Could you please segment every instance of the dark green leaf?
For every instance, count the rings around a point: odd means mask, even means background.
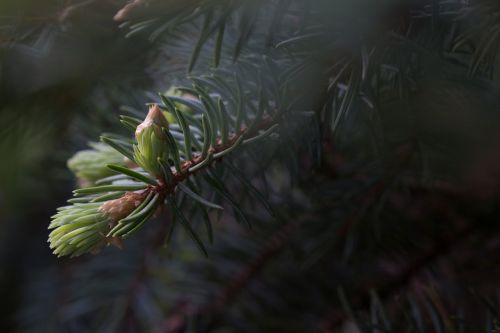
[[[155,186],[158,185],[156,181],[152,178],[125,167],[118,165],[111,164],[107,165],[107,167],[114,171],[124,174],[139,181]]]
[[[126,148],[121,144],[110,138],[103,136],[101,136],[101,141],[107,144],[132,161],[135,161],[133,157],[133,152],[130,150]]]
[[[177,184],[180,190],[181,190],[193,199],[202,204],[206,206],[211,208],[223,210],[223,207],[208,201],[199,195],[197,194],[188,187],[184,185],[181,183]]]
[[[229,133],[228,126],[228,116],[223,101],[219,97],[218,102],[218,107],[217,109],[219,113],[219,115],[221,119],[222,124],[221,129],[221,141],[223,146],[227,145],[228,137]]]
[[[202,118],[203,134],[203,146],[202,150],[201,155],[203,158],[207,156],[210,146],[212,139],[211,141],[211,136],[212,134],[210,121],[208,120],[208,116],[204,113]]]
[[[127,192],[114,192],[112,193],[104,194],[96,197],[91,200],[90,202],[101,202],[110,200],[117,199],[124,195]]]
[[[106,192],[115,191],[135,191],[143,189],[144,189],[148,186],[145,184],[141,184],[139,185],[106,185],[95,187],[91,187],[74,190],[75,195],[76,194],[90,194]]]
[[[252,185],[247,179],[235,166],[228,162],[225,162],[225,165],[232,173],[245,187],[251,193],[252,193],[255,198],[261,202],[261,203],[266,209],[271,216],[276,216],[275,213],[270,205],[268,201],[263,195],[260,190],[259,190]]]
[[[224,22],[219,26],[218,30],[214,49],[214,67],[218,67],[220,62],[221,53],[224,35],[225,29],[225,22]]]
[[[181,171],[181,162],[179,154],[179,149],[177,145],[177,143],[168,129],[163,129],[164,134],[165,133],[170,150],[170,154],[172,158],[177,172],[180,173]]]
[[[171,184],[173,180],[173,176],[174,177],[169,164],[165,161],[158,157],[158,159],[157,160],[162,170],[162,172],[164,176],[165,181],[169,184]]]
[[[177,205],[175,201],[175,197],[171,195],[168,199],[168,202],[173,211],[175,215],[179,220],[181,224],[194,241],[200,251],[207,257],[208,257],[208,253],[202,241],[198,236],[184,216],[180,209]]]
[[[249,228],[251,228],[251,224],[242,210],[239,206],[233,199],[231,194],[227,190],[223,183],[219,180],[211,173],[209,172],[204,175],[204,179],[206,180],[209,185],[211,185],[214,190],[231,204],[236,213],[236,216],[246,223]]]

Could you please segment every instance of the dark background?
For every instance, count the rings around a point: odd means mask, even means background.
[[[343,145],[328,139],[321,143],[324,151],[323,165],[313,172],[301,172],[296,191],[284,191],[293,199],[281,205],[281,212],[291,220],[312,221],[292,239],[300,245],[288,248],[284,259],[263,273],[267,286],[244,289],[242,293],[261,292],[271,298],[296,293],[298,300],[272,309],[293,327],[294,313],[314,312],[309,327],[329,320],[327,303],[337,296],[337,285],[326,276],[327,272],[342,282],[352,282],[352,290],[365,292],[365,286],[387,286],[382,292],[408,283],[417,295],[423,295],[424,286],[447,286],[444,305],[453,307],[455,296],[469,289],[453,281],[464,275],[469,287],[485,287],[485,298],[498,300],[498,257],[498,228],[491,224],[499,217],[497,204],[500,193],[500,141],[499,88],[495,80],[490,83],[468,77],[465,62],[445,60],[431,52],[423,52],[423,70],[413,92],[402,101],[386,103],[382,113],[381,125],[389,151],[377,161],[368,152],[366,119],[349,119],[352,129],[345,132],[354,139]],[[47,243],[47,226],[57,207],[64,205],[75,186],[75,179],[65,165],[69,157],[105,132],[121,131],[117,120],[123,104],[143,111],[151,91],[165,90],[171,82],[162,74],[170,70],[163,60],[176,64],[187,61],[155,52],[153,44],[140,37],[125,38],[125,33],[112,18],[127,1],[84,1],[76,3],[64,1],[13,0],[0,3],[0,332],[14,331],[27,318],[41,316],[45,297],[48,312],[57,300],[40,276],[56,285],[67,283],[66,275],[81,275],[83,284],[94,280],[85,276],[86,268],[74,269],[71,259],[59,259],[52,255]],[[249,244],[242,258],[231,252],[215,251],[221,267],[199,265],[205,273],[217,268],[231,276],[236,262],[244,267],[266,245],[258,242],[272,233],[251,237],[244,233],[224,237],[242,248]],[[306,258],[309,249],[317,249],[333,256],[319,260],[303,271],[296,262]],[[331,222],[345,220],[355,232],[329,237]],[[252,298],[247,303],[261,310],[245,318],[260,325],[271,311],[262,310]],[[463,241],[452,229],[462,230],[470,222],[477,235]],[[166,311],[175,321],[177,313],[191,313],[187,302]],[[433,36],[419,45],[420,49],[436,50],[440,36]],[[397,181],[419,178],[433,185],[430,189]],[[434,307],[422,321],[431,328],[433,320],[442,309]],[[368,228],[360,227],[365,211],[377,221]],[[35,314],[26,310],[32,296],[30,290],[37,290]],[[278,180],[289,176],[289,172],[276,167],[272,176]],[[372,244],[372,234],[377,234],[379,225],[390,230]],[[412,149],[409,166],[401,167],[399,159]],[[359,243],[362,254],[345,260]],[[431,267],[422,277],[418,275],[430,257]],[[396,5],[394,21],[383,19],[385,25],[400,21]],[[139,253],[132,245],[121,257]],[[452,258],[434,266],[434,259],[448,256]],[[196,278],[190,275],[193,285],[203,287]],[[364,296],[352,300],[364,306]],[[305,157],[299,167],[312,165]],[[222,279],[215,279],[221,286],[231,285]],[[321,242],[335,245],[325,251]],[[399,280],[389,278],[399,272],[403,272]],[[479,309],[476,301],[465,306]],[[124,324],[132,333],[136,326]],[[191,256],[180,260],[190,264]],[[344,246],[344,239],[353,242]],[[392,309],[399,307],[396,299]]]

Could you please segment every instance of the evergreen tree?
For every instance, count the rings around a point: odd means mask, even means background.
[[[5,36],[17,36],[2,43],[2,82],[2,155],[10,158],[0,196],[7,198],[7,216],[16,216],[28,201],[45,203],[44,210],[55,210],[44,226],[48,225],[48,247],[57,256],[44,265],[15,270],[22,282],[15,283],[5,275],[0,285],[17,285],[5,299],[15,304],[6,311],[5,330],[36,332],[500,332],[500,238],[499,219],[500,180],[497,48],[500,42],[500,2],[487,0],[372,1],[368,0],[134,0],[130,2],[86,0],[43,6],[25,2],[5,7],[6,12],[22,14],[5,18]],[[34,169],[31,178],[8,176],[13,166],[33,165],[42,159],[29,148],[45,140],[45,155],[53,153],[56,141],[67,146],[43,161],[50,167]],[[76,177],[74,194],[64,203],[66,191],[49,189],[71,182],[60,178],[63,158]],[[31,187],[34,181],[54,197],[50,200],[24,194],[23,200],[8,198],[13,191]],[[56,44],[48,59],[59,59],[59,70],[49,71],[34,50]],[[49,109],[44,121],[52,124],[44,134],[34,115]],[[30,258],[37,258],[22,239],[12,246]]]

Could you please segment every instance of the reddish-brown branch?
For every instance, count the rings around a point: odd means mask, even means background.
[[[203,161],[205,157],[198,153],[195,153],[192,159],[182,162],[180,172],[172,171],[173,177],[172,181],[168,182],[164,179],[158,179],[160,185],[156,186],[149,186],[147,191],[151,191],[160,193],[164,196],[173,193],[177,185],[191,176],[205,169],[224,158],[226,156],[213,157],[211,161],[205,166],[193,172],[189,171],[190,169]],[[260,124],[251,130],[247,127],[244,127],[239,134],[233,133],[230,134],[227,144],[223,145],[221,137],[216,140],[217,144],[213,147],[210,148],[209,152],[213,155],[223,151],[231,147],[242,137],[245,139],[249,139],[257,135],[261,131],[267,130],[276,124],[278,117],[274,116],[264,115]]]

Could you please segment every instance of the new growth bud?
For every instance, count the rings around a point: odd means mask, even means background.
[[[179,89],[175,86],[171,86],[165,93],[166,96],[182,97],[189,100],[196,101],[200,101],[197,97],[191,94],[185,92]],[[186,114],[193,114],[194,110],[190,107],[184,104],[174,101],[172,102],[178,110]],[[177,119],[176,119],[175,115],[169,112],[164,112],[166,119],[171,123],[177,123]]]
[[[142,202],[146,198],[143,193],[130,192],[117,199],[108,201],[104,203],[92,203],[76,204],[60,208],[57,214],[53,216],[49,229],[54,229],[49,236],[50,247],[56,255],[61,256],[69,255],[73,257],[89,252],[96,253],[104,246],[110,244],[121,247],[121,238],[117,237],[106,237],[107,233],[122,219],[126,217],[134,211]]]
[[[156,103],[150,106],[150,107],[147,115],[143,122],[137,126],[135,133],[136,137],[140,135],[145,130],[143,129],[149,128],[155,125],[159,127],[168,128],[168,121],[164,116],[161,110]]]
[[[161,174],[161,170],[158,164],[158,158],[166,160],[168,157],[168,141],[164,130],[168,130],[168,122],[158,105],[154,104],[150,108],[147,116],[143,122],[137,126],[135,134],[138,145],[134,145],[134,158],[137,164],[154,176],[158,178]]]
[[[125,163],[123,156],[112,148],[102,143],[90,143],[89,145],[92,149],[83,150],[78,152],[68,160],[67,164],[69,169],[74,173],[78,180],[80,187],[84,187],[91,186],[96,180],[113,175],[113,171],[105,166],[109,164],[116,164],[121,165]]]

